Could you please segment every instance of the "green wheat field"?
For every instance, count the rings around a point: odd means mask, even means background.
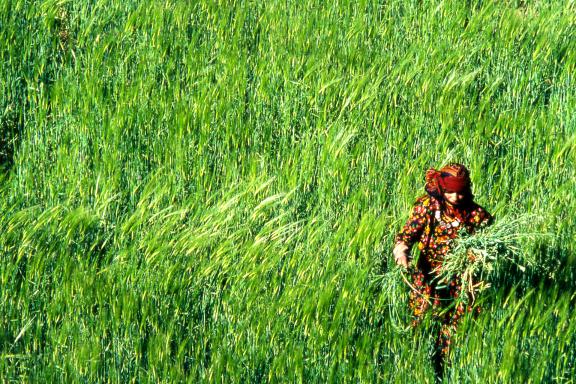
[[[0,382],[157,383],[434,383],[430,354],[436,331],[432,322],[411,330],[405,308],[406,287],[393,283],[392,240],[423,190],[425,169],[456,160],[470,168],[476,200],[503,222],[528,214],[535,218],[518,229],[530,236],[518,246],[538,262],[522,270],[510,268],[493,288],[482,293],[480,316],[466,316],[457,336],[444,381],[458,383],[575,383],[576,371],[576,1],[418,0],[363,1],[275,0],[268,1],[0,0]]]

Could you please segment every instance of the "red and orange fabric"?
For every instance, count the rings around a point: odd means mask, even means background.
[[[425,189],[428,194],[432,196],[441,196],[443,192],[459,192],[467,194],[469,197],[473,198],[471,191],[472,182],[471,181],[468,169],[463,165],[456,163],[452,163],[438,170],[431,168],[426,173],[426,182]]]

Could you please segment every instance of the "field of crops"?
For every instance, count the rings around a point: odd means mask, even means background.
[[[0,0],[0,382],[300,382],[433,383],[429,353],[436,330],[430,325],[407,330],[403,287],[391,287],[393,237],[408,216],[412,204],[423,191],[425,169],[456,160],[470,167],[477,201],[502,221],[527,213],[535,217],[520,230],[542,235],[520,245],[539,262],[523,272],[511,271],[496,288],[482,295],[483,309],[478,318],[467,318],[459,331],[445,378],[456,383],[573,383],[576,376],[576,100],[576,3],[572,1],[415,1],[325,1],[47,0]]]

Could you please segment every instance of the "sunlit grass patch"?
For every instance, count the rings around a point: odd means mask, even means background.
[[[462,342],[455,352],[449,374],[458,382],[567,382],[574,374],[572,297],[574,275],[575,141],[575,4],[561,1],[467,3],[458,1],[325,3],[316,0],[226,3],[171,1],[96,0],[90,2],[17,0],[0,3],[0,160],[10,164],[0,171],[0,377],[8,382],[432,382],[429,350],[433,327],[407,329],[405,301],[408,289],[399,271],[387,268],[392,239],[422,189],[424,169],[457,160],[470,166],[477,201],[497,216],[494,231],[519,211],[541,216],[515,233],[548,233],[547,237],[523,238],[519,252],[530,260],[520,287],[494,283],[481,297],[485,311],[461,330]],[[544,265],[547,278],[539,279],[537,271]],[[496,241],[513,241],[493,232]]]

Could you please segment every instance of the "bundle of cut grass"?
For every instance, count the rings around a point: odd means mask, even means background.
[[[372,283],[377,287],[376,289],[380,294],[377,300],[376,307],[383,310],[382,314],[389,319],[389,323],[395,332],[401,334],[408,332],[411,328],[411,324],[412,316],[411,312],[406,304],[409,299],[410,290],[413,289],[404,268],[397,265],[390,265],[389,270],[382,274],[375,274],[372,278]]]
[[[392,270],[381,276],[381,284],[383,293],[388,300],[388,313],[390,317],[391,323],[390,323],[396,332],[401,333],[407,332],[410,328],[411,315],[406,305],[405,305],[408,301],[409,292],[408,288],[409,284],[405,275],[405,270],[399,266],[395,266]]]
[[[524,273],[530,268],[537,268],[537,262],[535,253],[524,251],[528,248],[522,245],[533,241],[548,234],[528,231],[529,223],[533,224],[537,218],[533,215],[524,215],[511,219],[502,218],[493,225],[482,228],[471,235],[463,228],[457,238],[453,240],[452,246],[438,272],[438,282],[452,281],[455,277],[460,279],[463,293],[468,291],[469,295],[462,295],[459,299],[465,301],[474,300],[477,294],[491,287],[494,281],[502,281],[514,270]]]

